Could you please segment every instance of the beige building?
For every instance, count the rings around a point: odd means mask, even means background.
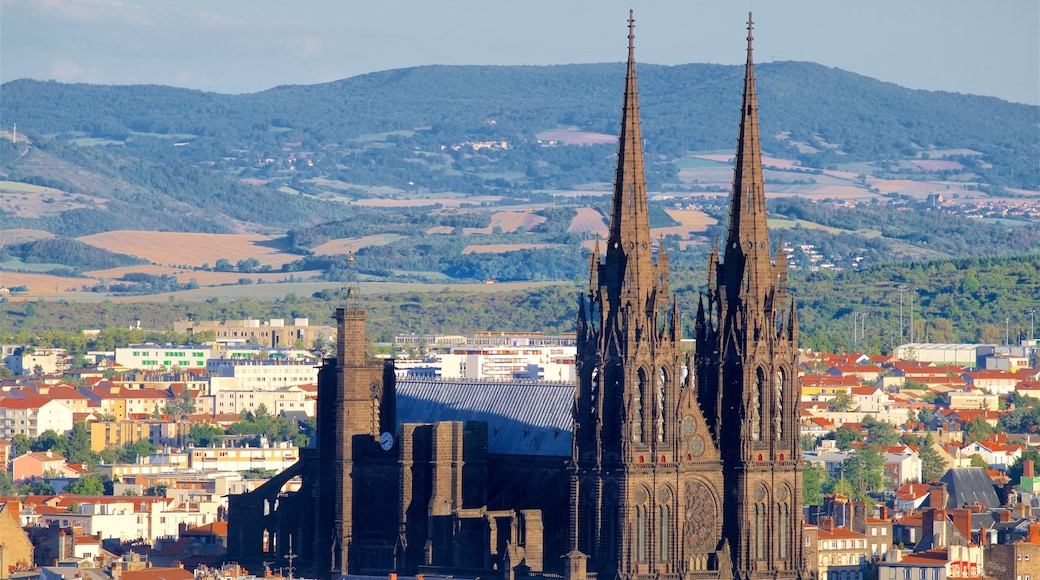
[[[227,447],[191,448],[189,455],[189,468],[204,471],[244,471],[252,469],[265,469],[280,472],[295,464],[299,459],[299,449],[287,441],[259,447]]]
[[[307,318],[295,318],[290,325],[283,319],[272,319],[265,321],[253,319],[229,321],[180,321],[174,323],[174,331],[184,334],[196,334],[206,332],[214,332],[216,342],[223,344],[255,344],[271,348],[311,348],[317,338],[333,340],[335,336],[335,329],[330,326],[311,326]]]
[[[10,578],[12,572],[26,570],[33,566],[34,548],[25,531],[20,524],[18,515],[19,503],[17,500],[10,503],[0,503],[0,579]]]
[[[1005,578],[1019,580],[1028,578],[1032,580],[1040,578],[1040,523],[1034,522],[1029,525],[1029,533],[1026,541],[1008,544],[995,544],[989,547],[985,562],[985,573],[994,578]]]
[[[844,528],[834,527],[833,517],[821,517],[819,525],[817,555],[817,577],[821,580],[866,580],[867,565],[871,557],[871,550],[866,535]]]

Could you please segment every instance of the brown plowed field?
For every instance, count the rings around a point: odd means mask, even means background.
[[[596,210],[592,208],[583,207],[577,209],[577,214],[572,221],[568,229],[569,233],[598,233],[605,234],[608,228],[603,216]]]
[[[254,258],[262,264],[278,268],[283,264],[294,261],[300,257],[272,247],[272,237],[254,234],[219,234],[135,231],[122,230],[102,233],[78,238],[79,241],[115,252],[131,254],[161,265],[178,265],[201,266],[207,263],[212,266],[221,258],[227,259],[233,264],[240,260]]]

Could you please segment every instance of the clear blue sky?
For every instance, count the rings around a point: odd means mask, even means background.
[[[0,81],[28,78],[109,84],[155,83],[228,93],[253,92],[284,84],[313,84],[379,70],[429,64],[559,64],[621,61],[625,58],[627,10],[635,8],[638,61],[665,65],[698,62],[737,64],[743,62],[746,14],[750,5],[756,19],[756,60],[809,60],[913,88],[990,95],[1017,102],[1040,104],[1040,0],[659,0],[437,0],[297,0],[0,0]]]

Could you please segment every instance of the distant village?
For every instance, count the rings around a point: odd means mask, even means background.
[[[193,346],[144,344],[90,354],[88,368],[69,368],[72,358],[61,349],[2,344],[3,363],[13,374],[0,382],[0,460],[8,494],[0,499],[0,578],[158,578],[234,578],[249,574],[226,561],[228,496],[250,491],[299,460],[301,440],[262,431],[246,432],[235,426],[275,420],[309,434],[316,412],[318,371],[327,352],[283,347],[302,344],[335,344],[335,329],[299,320],[176,322],[177,333],[209,333],[215,341]],[[1040,476],[1036,473],[1040,444],[1036,421],[1016,434],[1005,428],[1040,401],[1038,340],[1015,345],[904,343],[890,356],[806,352],[801,355],[801,423],[805,487],[805,566],[820,578],[867,577],[840,574],[874,571],[882,578],[1040,577]],[[470,335],[400,335],[390,346],[399,383],[448,380],[473,390],[492,382],[529,381],[574,385],[575,336],[489,332]],[[95,457],[120,449],[119,460],[87,464],[65,457],[78,444]],[[83,484],[88,478],[103,482],[104,491]]]

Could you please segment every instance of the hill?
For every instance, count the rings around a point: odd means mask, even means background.
[[[21,247],[0,257],[4,270],[80,276],[89,267],[109,275],[137,275],[119,288],[153,292],[207,279],[223,284],[281,280],[272,274],[263,279],[239,250],[223,252],[199,238],[180,237],[172,250],[95,243],[101,233],[134,230],[252,236],[258,259],[276,249],[280,257],[262,264],[287,275],[319,269],[327,280],[343,276],[344,250],[357,252],[363,277],[419,281],[572,280],[584,276],[583,240],[587,247],[602,221],[610,187],[624,69],[622,64],[553,66],[430,66],[379,72],[318,85],[284,86],[248,95],[225,95],[159,86],[105,86],[19,80],[0,85],[0,118],[19,129],[0,131],[1,228],[48,232],[62,239],[31,248]],[[995,98],[913,90],[812,63],[778,62],[756,65],[759,100],[770,198],[802,198],[771,202],[772,227],[784,228],[784,239],[806,249],[805,268],[822,248],[823,262],[844,269],[893,258],[946,257],[1040,250],[1035,228],[1040,181],[1040,107],[1008,103]],[[640,99],[654,225],[677,265],[693,272],[702,261],[702,248],[725,223],[725,201],[717,196],[728,191],[743,69],[738,66],[693,64],[676,66],[639,65]],[[246,262],[225,272],[247,274],[237,280],[199,275],[217,257]],[[149,262],[149,269],[134,270],[126,258],[85,253],[73,240]],[[930,232],[910,232],[926,210],[945,214]],[[76,247],[75,261],[55,249]],[[94,290],[111,290],[100,278]]]

